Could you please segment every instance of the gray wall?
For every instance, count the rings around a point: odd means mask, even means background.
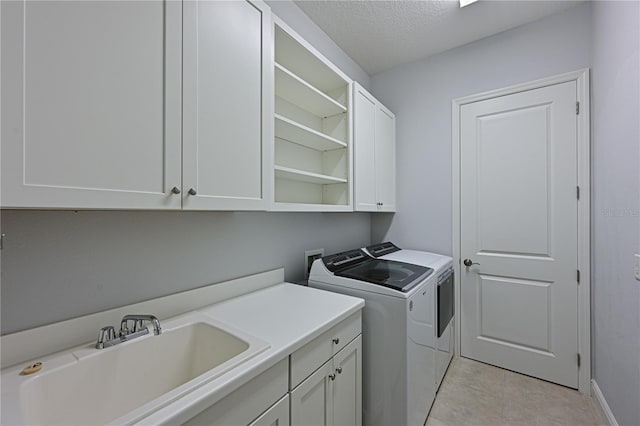
[[[427,59],[372,76],[372,92],[397,115],[397,214],[376,214],[372,216],[372,241],[377,242],[389,239],[404,247],[428,250],[448,254],[452,253],[451,110],[451,99],[588,67],[590,63],[590,35],[591,13],[590,5],[586,3],[564,12],[431,57]]]
[[[352,79],[359,82],[362,86],[368,89],[370,86],[370,77],[356,62],[337,46],[333,40],[328,37],[292,0],[267,0],[265,1],[271,8],[272,12],[288,24],[291,28],[302,36],[322,54],[326,57]]]
[[[1,318],[3,334],[124,305],[284,266],[286,279],[293,280],[304,277],[304,250],[323,248],[329,253],[366,245],[370,236],[369,214],[353,213],[186,212],[65,212],[11,211],[3,210],[2,215],[2,232],[8,234],[2,254]]]
[[[592,314],[593,378],[597,382],[620,425],[640,425],[640,283],[633,277],[633,253],[640,253],[640,63],[640,3],[603,1],[593,4],[592,133],[592,181],[593,273]]]
[[[175,212],[107,212],[2,211],[0,217],[1,231],[7,235],[5,248],[0,253],[1,309],[1,333],[5,334],[206,285],[283,266],[287,281],[303,278],[304,250],[324,248],[326,254],[365,245],[370,242],[370,214],[357,213]],[[280,17],[351,77],[368,86],[369,76],[340,49],[297,6],[288,1],[268,2]]]

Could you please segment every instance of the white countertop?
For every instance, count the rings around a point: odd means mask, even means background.
[[[211,379],[203,379],[191,390],[184,388],[173,397],[151,403],[113,420],[113,424],[181,424],[188,420],[248,382],[315,338],[362,308],[365,302],[358,298],[288,283],[273,285],[167,319],[162,321],[163,329],[170,330],[189,322],[200,321],[211,322],[230,332],[267,343],[269,348],[262,349],[237,366]],[[18,424],[25,423],[20,407],[24,407],[20,398],[25,397],[20,389],[25,381],[35,379],[37,375],[30,377],[18,376],[24,365],[20,364],[3,369],[2,404],[10,409],[2,415],[2,419]],[[52,371],[92,357],[100,356],[93,342],[39,358]],[[151,334],[140,339],[154,339]],[[132,341],[124,344],[136,344]]]
[[[181,423],[189,419],[235,390],[335,325],[359,310],[364,306],[364,301],[358,298],[288,283],[284,283],[215,304],[197,311],[220,322],[266,341],[270,344],[270,348],[218,378],[177,401],[161,409],[143,420],[141,424],[172,424]]]
[[[103,355],[95,349],[94,332],[106,324],[116,323],[123,315],[134,312],[152,312],[161,319],[163,330],[170,332],[191,323],[204,322],[238,336],[251,345],[238,365],[233,367],[234,360],[229,360],[228,371],[224,363],[193,380],[113,420],[114,424],[177,424],[185,422],[247,383],[338,323],[359,311],[365,305],[362,299],[284,282],[284,269],[277,269],[130,305],[24,331],[2,337],[3,359],[8,365],[1,370],[2,422],[10,424],[26,424],[25,416],[29,406],[22,398],[27,398],[24,388],[38,382],[39,373],[29,376],[20,376],[20,372],[27,362],[41,361],[45,366],[43,374],[61,370],[84,360],[95,359]],[[123,343],[122,347],[138,344],[133,341]],[[120,351],[117,345],[104,351]],[[152,334],[139,339],[155,339]],[[30,399],[31,406],[39,404]]]

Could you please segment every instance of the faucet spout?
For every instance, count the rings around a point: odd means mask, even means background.
[[[158,335],[162,333],[161,325],[157,317],[153,315],[145,314],[132,314],[126,315],[122,318],[121,324],[120,335],[127,335],[131,333],[140,331],[145,327],[145,323],[148,322],[152,324],[153,326],[154,335]],[[130,331],[128,327],[128,322],[133,320],[133,329]]]

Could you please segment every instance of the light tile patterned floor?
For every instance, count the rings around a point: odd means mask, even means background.
[[[455,357],[452,362],[431,410],[426,426],[461,426],[465,425],[528,426],[592,426],[605,424],[598,409],[590,398],[574,390],[530,377],[464,358]]]

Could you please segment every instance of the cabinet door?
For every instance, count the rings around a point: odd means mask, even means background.
[[[376,190],[375,149],[375,134],[376,128],[375,124],[376,116],[376,100],[365,90],[357,83],[354,86],[355,97],[354,104],[354,164],[355,186],[354,190],[355,200],[355,210],[360,211],[378,211]]]
[[[291,392],[291,424],[298,426],[328,426],[333,425],[332,386],[333,381],[329,376],[334,374],[332,360],[329,360]]]
[[[268,7],[258,1],[201,1],[185,0],[184,5],[184,43],[183,190],[183,208],[201,210],[258,210],[267,208],[265,165],[267,151],[268,129],[272,127],[271,96],[271,43]]]
[[[395,117],[393,113],[380,104],[376,106],[375,129],[375,162],[377,197],[380,211],[395,211],[395,178],[396,174],[395,165]]]
[[[346,426],[360,426],[362,423],[362,349],[361,336],[360,335],[334,356],[334,371],[336,377],[333,383],[333,421],[335,425]]]
[[[258,418],[248,426],[290,426],[289,411],[289,396],[288,394],[275,404]]]
[[[173,1],[23,1],[1,1],[2,183],[1,206],[11,208],[180,209],[181,199],[170,190],[181,185],[181,3]]]

